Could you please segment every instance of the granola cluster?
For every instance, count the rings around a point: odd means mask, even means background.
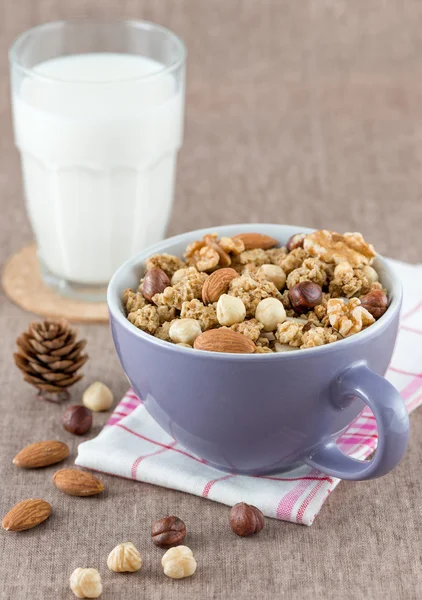
[[[145,274],[136,290],[126,289],[122,299],[128,320],[136,327],[162,340],[187,347],[193,347],[195,340],[205,332],[216,329],[233,332],[258,354],[310,348],[332,343],[360,332],[374,323],[387,309],[388,299],[372,264],[376,255],[373,246],[367,243],[359,232],[342,234],[320,229],[310,234],[297,234],[288,240],[285,246],[279,247],[276,240],[260,234],[241,234],[230,238],[211,233],[188,245],[183,259],[167,254],[154,255],[146,261]]]

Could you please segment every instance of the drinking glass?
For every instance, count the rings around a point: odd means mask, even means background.
[[[158,25],[141,21],[109,21],[71,20],[44,24],[21,34],[10,49],[11,83],[15,141],[20,154],[27,210],[36,240],[41,271],[44,281],[66,295],[89,300],[103,300],[107,283],[119,265],[133,255],[164,237],[173,201],[177,154],[183,138],[184,89],[186,52],[182,41],[172,32]]]

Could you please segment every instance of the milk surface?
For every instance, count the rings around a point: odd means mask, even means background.
[[[183,90],[177,90],[174,75],[162,72],[163,65],[148,58],[126,54],[101,53],[59,57],[39,64],[34,71],[40,78],[25,77],[13,98],[16,143],[21,153],[25,192],[30,219],[36,236],[41,259],[52,273],[71,282],[95,284],[106,284],[121,263],[148,245],[160,240],[164,235],[172,204],[177,151],[181,145],[183,120]]]

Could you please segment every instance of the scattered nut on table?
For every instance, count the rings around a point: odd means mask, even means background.
[[[169,332],[169,336],[173,342],[179,343],[183,343],[193,345],[195,340],[202,332],[200,324],[198,320],[191,318],[180,318],[182,319],[175,320],[170,327]]]
[[[229,516],[231,529],[237,536],[246,537],[259,533],[264,528],[264,515],[259,509],[254,506],[242,502],[233,506]]]
[[[94,568],[77,568],[72,574],[70,578],[70,587],[72,591],[77,598],[97,598],[101,595],[103,587],[102,585],[100,573]]]
[[[92,425],[92,411],[82,405],[72,405],[67,408],[63,415],[62,419],[63,427],[68,431],[76,435],[83,435],[91,429]]]
[[[2,521],[2,528],[7,531],[18,532],[34,528],[47,519],[51,513],[51,505],[44,500],[35,498],[31,498],[23,500],[10,509]]]
[[[126,542],[117,545],[110,553],[107,560],[107,565],[110,570],[114,572],[136,572],[142,567],[142,559],[139,552],[132,542]]]
[[[222,294],[219,299],[217,305],[217,319],[221,326],[230,326],[236,323],[240,323],[245,319],[246,313],[246,307],[241,299],[227,294]]]
[[[183,542],[186,536],[186,527],[184,522],[179,518],[175,516],[167,516],[155,522],[152,527],[151,534],[153,543],[157,546],[163,548],[169,548],[183,544]]]
[[[58,470],[53,476],[53,483],[56,488],[69,495],[82,497],[93,496],[98,494],[104,491],[104,486],[102,481],[89,472],[73,468],[72,468]]]
[[[29,469],[46,467],[64,460],[69,456],[70,452],[69,447],[64,443],[57,440],[47,440],[45,441],[37,442],[29,445],[22,449],[13,459],[13,464],[18,467]]]
[[[286,319],[286,312],[284,306],[279,299],[269,297],[260,301],[256,308],[255,317],[258,321],[264,325],[264,331],[269,332],[274,331],[277,327],[278,324],[284,322]]]
[[[196,561],[190,548],[184,545],[180,545],[169,549],[162,557],[162,564],[165,575],[174,579],[179,579],[191,576],[195,573],[197,566]]]
[[[82,397],[82,401],[86,408],[96,412],[109,410],[113,403],[113,395],[110,389],[106,385],[99,381],[96,381],[89,386],[84,392]]]

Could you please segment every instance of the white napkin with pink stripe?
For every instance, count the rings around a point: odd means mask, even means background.
[[[339,483],[339,479],[327,476],[306,466],[279,475],[250,477],[223,473],[208,466],[205,461],[191,454],[181,446],[154,421],[133,391],[129,390],[116,408],[108,423],[97,437],[80,445],[76,464],[88,468],[201,496],[230,506],[241,501],[258,506],[266,516],[307,525],[311,525],[326,499]],[[394,355],[386,376],[389,381],[399,389],[410,413],[422,403],[422,367],[421,363],[422,321],[422,265],[415,266],[391,261],[404,286],[404,301],[400,331]],[[377,443],[377,432],[375,419],[367,408],[338,441],[342,450],[355,458],[364,459],[372,453]]]

